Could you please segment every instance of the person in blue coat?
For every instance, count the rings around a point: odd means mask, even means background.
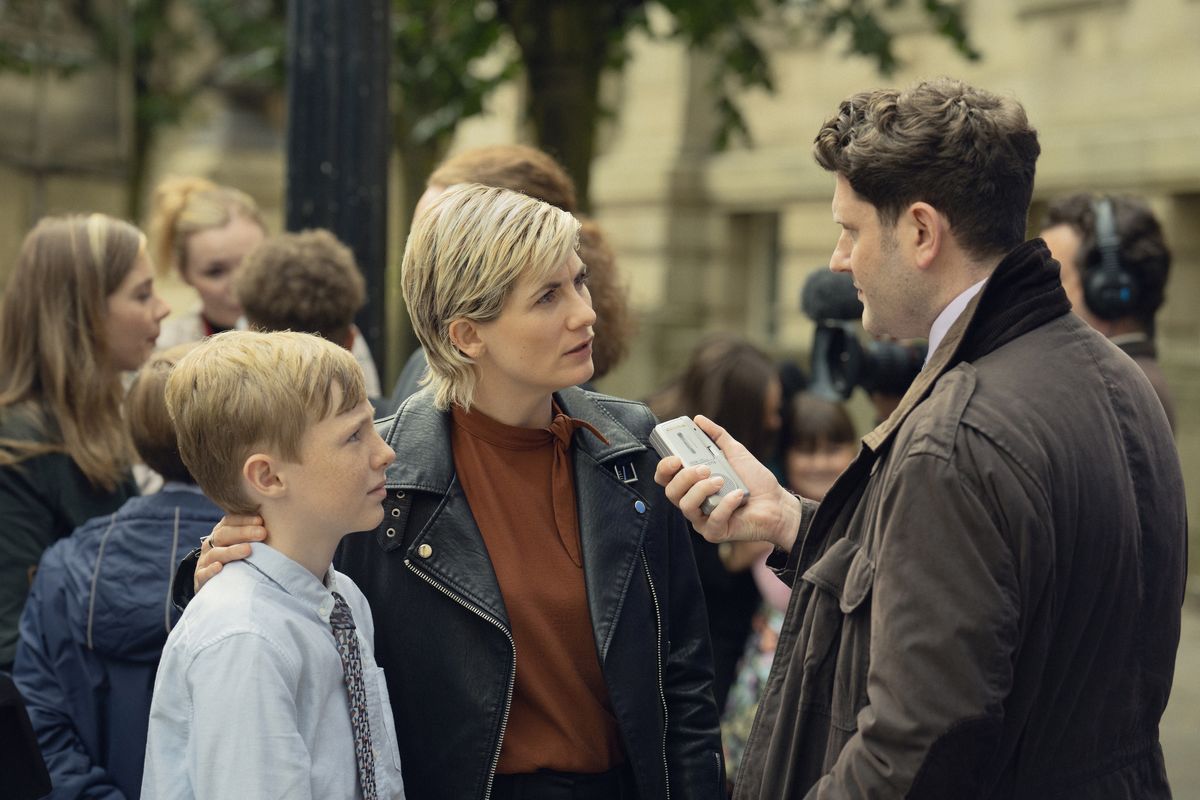
[[[60,800],[83,797],[113,800],[139,797],[152,689],[162,647],[179,614],[170,601],[176,563],[221,518],[221,511],[198,490],[178,454],[174,430],[163,399],[166,379],[175,362],[195,345],[187,344],[156,354],[137,376],[126,401],[134,445],[146,465],[163,475],[165,483],[160,493],[130,498],[115,513],[91,519],[45,552],[20,621],[14,679],[24,699],[54,786],[49,798]]]

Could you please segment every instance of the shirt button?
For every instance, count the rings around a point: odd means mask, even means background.
[[[638,500],[634,502],[634,507],[637,513],[641,514],[645,513],[646,509],[646,504],[642,500]]]
[[[418,547],[417,553],[420,558],[427,559],[431,557],[433,553],[433,548],[428,544],[423,544]]]

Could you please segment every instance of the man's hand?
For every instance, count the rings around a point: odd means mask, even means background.
[[[789,550],[794,543],[801,519],[799,501],[781,487],[771,472],[720,426],[703,416],[696,416],[695,423],[716,443],[748,490],[750,497],[744,506],[739,507],[743,493],[739,490],[732,492],[723,499],[710,515],[703,514],[700,507],[705,498],[717,492],[725,479],[712,476],[708,467],[700,466],[683,469],[681,460],[676,455],[661,460],[656,470],[655,481],[664,488],[668,500],[679,507],[694,529],[710,542],[717,543],[728,541],[767,541],[784,550]]]
[[[251,553],[250,542],[265,540],[267,534],[262,518],[257,516],[240,516],[230,515],[222,518],[213,529],[212,533],[202,541],[201,552],[195,572],[194,583],[194,591],[198,592],[207,581],[220,572],[224,564],[248,557]]]

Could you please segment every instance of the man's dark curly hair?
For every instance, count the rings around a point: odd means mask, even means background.
[[[1032,194],[1036,161],[1040,151],[1036,131],[1030,126],[1023,107],[1015,100],[980,90],[954,79],[944,78],[923,82],[905,91],[883,89],[857,93],[841,103],[838,113],[823,125],[814,142],[814,157],[823,168],[843,176],[858,196],[874,205],[883,225],[893,226],[902,210],[914,202],[927,202],[948,218],[958,243],[970,254],[982,258],[1005,254],[1025,239],[1028,209]]]

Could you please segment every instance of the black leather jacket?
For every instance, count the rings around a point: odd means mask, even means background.
[[[398,452],[389,470],[384,522],[375,531],[352,534],[343,541],[336,564],[364,591],[373,610],[377,661],[386,671],[407,795],[414,800],[489,798],[510,707],[517,657],[503,600],[485,546],[455,472],[450,445],[450,416],[433,408],[429,391],[410,396],[394,416],[377,422],[381,434]],[[658,458],[646,443],[655,419],[644,405],[571,388],[556,395],[563,411],[596,427],[609,443],[578,431],[572,447],[586,588],[597,650],[624,747],[643,800],[724,797],[724,777],[717,711],[711,694],[712,668],[704,606],[685,521],[652,480]]]

